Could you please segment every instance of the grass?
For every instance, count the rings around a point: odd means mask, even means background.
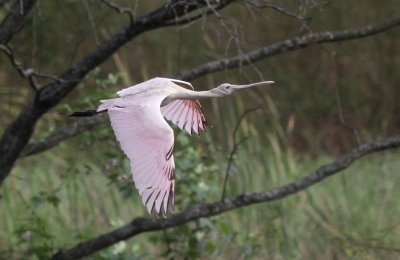
[[[345,171],[318,184],[303,192],[279,201],[242,208],[208,220],[203,219],[178,228],[156,233],[143,234],[96,254],[96,258],[130,258],[151,259],[164,256],[228,259],[262,258],[279,259],[398,259],[400,250],[400,202],[399,176],[400,163],[397,152],[367,156]],[[21,160],[1,190],[0,211],[0,256],[11,258],[29,258],[36,259],[47,257],[60,248],[74,245],[79,242],[111,230],[139,216],[146,216],[146,212],[130,181],[129,166],[112,137],[109,126],[102,126],[41,155]],[[285,134],[272,101],[267,98],[261,109],[246,116],[240,125],[236,140],[247,137],[235,155],[228,182],[227,196],[232,196],[239,193],[264,190],[291,182],[333,159],[323,155],[315,159],[292,151],[285,145]],[[178,209],[182,209],[191,204],[218,200],[221,193],[223,178],[227,164],[227,156],[234,143],[232,132],[238,117],[249,105],[236,98],[238,106],[232,107],[230,99],[211,103],[215,117],[210,117],[209,122],[220,122],[210,129],[210,133],[190,138],[178,131],[175,157],[177,162],[177,198]]]
[[[400,212],[399,196],[400,190],[396,188],[400,182],[398,152],[369,156],[356,163],[346,171],[328,179],[304,192],[276,202],[244,208],[227,214],[232,222],[231,227],[236,230],[231,233],[237,234],[237,244],[245,247],[233,247],[228,244],[223,254],[236,252],[235,257],[246,257],[245,252],[261,257],[267,255],[272,258],[295,259],[301,258],[328,259],[340,258],[373,259],[379,258],[394,259],[399,258],[400,222],[397,217]],[[334,159],[323,155],[315,159],[299,154],[294,154],[285,144],[285,133],[279,122],[279,116],[272,101],[267,99],[268,112],[262,112],[249,115],[249,119],[242,122],[241,135],[249,138],[240,148],[236,156],[230,184],[230,195],[240,192],[263,190],[288,183],[326,163]],[[233,118],[226,118],[229,114],[224,113],[225,120],[220,119],[227,132],[232,128]],[[222,102],[225,106],[220,110],[235,110],[228,102]],[[232,147],[232,141],[227,141],[227,146]],[[236,117],[241,111],[236,111]],[[264,124],[259,122],[265,120]]]

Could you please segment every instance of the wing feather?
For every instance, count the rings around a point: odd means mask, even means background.
[[[198,113],[194,113],[193,118],[193,124],[192,128],[195,133],[198,134],[199,134],[199,126],[198,121],[200,117]]]
[[[174,112],[177,108],[178,105],[179,107],[179,103],[175,103],[170,106],[166,106],[162,108],[163,112],[163,114],[170,114],[168,115],[174,114]]]
[[[191,103],[187,101],[189,100],[185,100],[184,102],[184,106],[182,110],[181,115],[179,117],[178,123],[178,127],[181,129],[183,129],[184,124],[186,124],[191,118],[188,119],[189,110],[191,109],[190,104]]]
[[[175,100],[165,106],[161,107],[161,112],[164,117],[182,129],[185,129],[190,135],[193,131],[198,134],[200,129],[205,131],[205,117],[200,105],[200,103],[196,100]]]
[[[185,130],[188,130],[186,131],[190,132],[192,131],[192,127],[194,120],[193,116],[195,108],[193,103],[191,102],[188,104],[189,108],[186,122],[184,126]]]
[[[175,124],[177,124],[180,116],[182,112],[182,111],[185,107],[185,106],[184,102],[179,102],[176,106],[175,110],[171,111],[169,115],[170,121],[174,123]],[[161,111],[163,111],[162,109]]]
[[[131,100],[127,101],[122,98],[118,102],[119,108],[111,104],[107,107],[112,127],[122,149],[130,161],[131,165],[132,177],[138,190],[144,204],[149,212],[161,216],[171,213],[174,207],[174,190],[175,184],[174,167],[174,159],[172,155],[173,145],[174,140],[173,131],[165,121],[161,114],[160,107],[162,97],[142,97],[134,102]]]

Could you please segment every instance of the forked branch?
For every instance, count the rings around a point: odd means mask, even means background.
[[[400,134],[392,137],[384,139],[376,140],[367,144],[363,144],[328,164],[322,166],[305,176],[293,182],[286,185],[262,192],[244,193],[232,198],[217,202],[199,205],[189,208],[182,212],[165,219],[141,218],[137,218],[124,226],[89,240],[82,242],[71,248],[59,251],[52,259],[77,259],[91,254],[114,244],[145,232],[156,231],[178,226],[197,219],[202,218],[215,216],[231,210],[257,203],[267,202],[277,200],[295,194],[312,186],[328,177],[340,172],[347,168],[353,163],[368,154],[400,147]]]

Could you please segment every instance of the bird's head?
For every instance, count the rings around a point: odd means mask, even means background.
[[[235,85],[228,83],[224,83],[215,88],[215,91],[223,95],[224,96],[229,95],[239,90],[257,86],[269,85],[275,83],[272,81],[265,81],[261,82],[243,85]]]

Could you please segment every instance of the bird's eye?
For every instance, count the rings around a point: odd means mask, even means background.
[[[230,89],[230,86],[225,86],[225,89],[228,90]]]

